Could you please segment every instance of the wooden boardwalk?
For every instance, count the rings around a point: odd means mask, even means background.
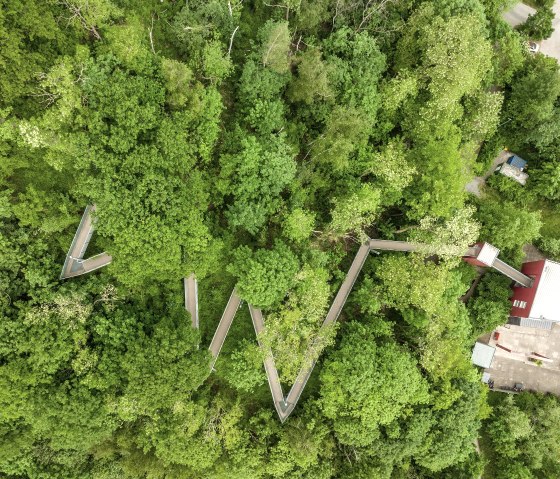
[[[285,412],[287,406],[286,402],[272,352],[268,349],[263,353],[265,354],[264,365],[275,408],[282,422],[288,417],[289,413]],[[259,337],[264,329],[264,323],[261,310],[253,307],[249,304],[249,309],[257,338],[260,348],[264,348]]]

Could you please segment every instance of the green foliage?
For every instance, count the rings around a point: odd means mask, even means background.
[[[344,27],[335,31],[325,42],[325,56],[328,64],[332,65],[332,72],[329,76],[339,103],[364,112],[370,124],[374,122],[376,114],[380,101],[377,85],[381,74],[386,67],[385,56],[381,53],[377,41],[371,35],[364,31],[357,33],[352,32],[349,28]]]
[[[427,440],[428,448],[419,454],[415,458],[421,466],[431,471],[439,471],[454,464],[464,461],[472,452],[474,448],[473,442],[477,435],[477,431],[480,426],[479,413],[480,404],[478,399],[481,386],[479,382],[462,382],[457,385],[461,394],[450,407],[434,413],[435,422],[436,426],[428,433]]]
[[[539,195],[550,200],[556,200],[560,199],[560,162],[547,162],[538,169],[532,172],[531,179],[534,191]]]
[[[560,78],[555,60],[526,52],[524,36],[501,21],[502,0],[446,0],[440,3],[288,0],[278,3],[205,0],[158,2],[96,0],[0,1],[0,477],[92,479],[133,478],[267,479],[478,478],[485,458],[487,477],[558,477],[558,404],[554,398],[523,394],[497,403],[484,428],[480,457],[472,447],[482,418],[488,417],[487,394],[469,360],[473,337],[504,322],[509,304],[507,279],[486,273],[466,307],[461,301],[476,273],[458,260],[467,245],[480,238],[495,243],[509,259],[521,259],[520,245],[534,241],[553,258],[559,254],[557,162],[560,152]],[[343,310],[344,328],[320,328],[365,233],[373,237],[407,239],[429,245],[418,253],[370,255]],[[86,256],[106,251],[113,257],[112,265],[82,277],[59,281],[60,270],[85,204],[96,203],[95,229]],[[483,174],[504,145],[530,159],[530,179],[525,188],[496,175],[474,207],[465,204],[465,184],[474,174]],[[269,350],[274,356],[285,392],[301,368],[319,365],[291,417],[282,425],[275,415],[262,362]],[[235,321],[213,372],[207,348],[234,284],[244,301],[264,309],[265,327],[258,344],[245,307]],[[199,286],[200,330],[193,329],[184,307],[181,279],[195,272]]]
[[[0,106],[5,107],[11,104],[20,102],[24,97],[37,92],[33,80],[39,72],[46,72],[58,55],[68,53],[72,44],[76,39],[72,38],[72,31],[65,32],[59,25],[56,18],[64,12],[57,8],[53,8],[52,4],[33,0],[29,1],[3,0],[0,5],[0,37],[2,45],[0,53]]]
[[[253,342],[243,340],[232,353],[228,361],[223,363],[222,368],[226,369],[224,375],[231,386],[242,391],[253,392],[256,387],[260,386],[266,382],[266,377],[262,370],[262,354],[258,346]],[[267,321],[267,330],[270,327]]]
[[[427,384],[420,374],[413,358],[405,351],[394,343],[388,343],[378,346],[367,327],[356,323],[349,323],[340,346],[330,357],[321,373],[321,406],[325,415],[333,420],[334,429],[341,443],[357,446],[370,445],[376,438],[379,426],[388,424],[405,412],[408,406],[428,401]],[[339,381],[340,376],[348,379],[343,382]]]
[[[485,473],[492,474],[501,478],[513,473],[518,477],[533,477],[537,478],[554,477],[560,470],[558,466],[557,453],[554,445],[558,440],[558,434],[555,427],[560,417],[558,400],[554,397],[524,393],[518,396],[506,396],[492,398],[495,404],[492,415],[485,423],[483,430],[484,437],[489,443],[492,459],[488,464]]]
[[[283,231],[286,237],[295,242],[301,242],[307,240],[313,231],[315,221],[314,214],[301,208],[296,208],[289,213],[286,217],[283,224]]]
[[[280,195],[282,191],[294,178],[296,170],[291,149],[282,135],[271,139],[267,144],[262,144],[254,136],[248,136],[241,141],[240,150],[237,154],[230,154],[224,155],[220,158],[221,166],[222,191],[230,193],[233,197],[233,202],[228,210],[227,215],[232,226],[241,227],[253,234],[257,233],[266,223],[268,216],[277,212],[282,202]]]
[[[175,60],[164,58],[162,61],[162,74],[165,80],[165,84],[167,96],[167,101],[171,107],[181,107],[185,105],[190,96],[191,83],[193,75],[192,71],[187,65]]]
[[[494,68],[494,76],[496,84],[501,85],[509,83],[514,75],[523,65],[525,57],[524,52],[525,47],[523,38],[515,31],[507,30],[497,39],[492,60]]]
[[[447,221],[442,221],[432,217],[425,217],[420,221],[419,228],[412,231],[409,238],[415,242],[427,245],[425,249],[427,253],[436,253],[440,256],[447,259],[456,258],[462,256],[469,246],[476,242],[479,236],[480,226],[474,218],[476,210],[474,207],[469,205],[457,211]]]
[[[321,57],[321,51],[317,49],[309,49],[304,52],[298,60],[297,67],[297,75],[292,82],[287,93],[289,98],[293,101],[298,101],[310,104],[317,99],[322,100],[333,96],[329,83],[329,69]]]
[[[282,241],[277,241],[272,249],[259,249],[252,252],[247,246],[243,246],[234,251],[233,263],[228,267],[228,271],[237,278],[237,288],[240,296],[253,306],[261,308],[267,308],[283,299],[288,290],[292,286],[294,278],[299,266],[298,259],[290,249]]]
[[[364,143],[367,138],[368,128],[368,122],[366,118],[360,111],[349,108],[340,107],[334,110],[328,119],[326,124],[326,128],[324,133],[313,146],[313,156],[315,160],[336,171],[347,169],[349,166],[350,155],[356,150],[356,146]]]
[[[552,23],[555,15],[551,7],[537,9],[536,13],[529,16],[525,22],[519,27],[519,31],[525,34],[532,39],[537,40],[542,40],[550,37],[554,30]]]
[[[377,276],[381,282],[383,292],[383,300],[385,304],[404,310],[410,305],[414,306],[423,310],[428,314],[432,314],[436,312],[442,299],[443,294],[449,280],[447,271],[431,262],[425,262],[421,257],[393,256],[386,255],[381,260],[381,264],[377,272]]]
[[[328,274],[324,269],[312,268],[306,264],[297,274],[293,286],[288,294],[288,299],[278,312],[267,316],[266,321],[266,329],[261,336],[262,343],[271,350],[282,373],[282,378],[287,381],[294,380],[301,367],[309,367],[319,356],[325,347],[333,343],[335,327],[319,329],[325,318],[331,297],[328,282]]]
[[[500,249],[514,251],[519,249],[526,243],[530,243],[539,238],[542,224],[540,212],[533,212],[525,210],[510,202],[504,201],[493,201],[489,200],[484,202],[479,206],[477,218],[482,225],[481,232],[481,236],[486,241],[493,244]]]
[[[331,212],[332,219],[328,227],[330,235],[337,237],[350,233],[360,236],[361,230],[371,224],[376,216],[380,201],[380,192],[368,184],[363,184],[359,190],[345,197],[333,199],[334,207]]]
[[[290,47],[290,35],[288,22],[278,22],[268,21],[259,32],[259,36],[262,43],[261,52],[261,61],[263,65],[278,73],[286,73],[289,67],[288,58],[288,51]]]
[[[478,337],[482,334],[491,332],[498,326],[505,323],[508,317],[511,306],[509,299],[511,292],[510,285],[511,281],[507,278],[495,273],[487,273],[482,278],[477,287],[477,292],[476,297],[470,300],[468,305],[473,327],[473,336]]]
[[[558,136],[557,120],[556,116],[555,103],[560,93],[560,76],[557,63],[554,59],[541,55],[532,56],[526,61],[523,69],[519,72],[513,85],[505,106],[504,117],[508,119],[508,124],[504,123],[504,128],[515,143],[519,145],[535,145],[541,149],[549,145],[554,138]],[[547,132],[551,129],[555,133]]]

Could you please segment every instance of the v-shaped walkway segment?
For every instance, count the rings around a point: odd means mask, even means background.
[[[321,327],[324,328],[332,324],[337,320],[361,270],[367,258],[371,248],[367,242],[360,247],[354,259],[345,279],[340,288],[333,302]],[[279,416],[282,422],[291,414],[297,404],[304,389],[313,371],[316,361],[310,367],[301,369],[286,399],[286,409],[284,413],[285,417]]]
[[[63,279],[78,276],[98,269],[108,264],[112,261],[112,257],[104,252],[84,260],[83,257],[86,251],[94,230],[94,225],[91,213],[95,210],[95,205],[88,205],[85,210],[66,257],[60,278]]]
[[[264,323],[261,310],[249,305],[249,309],[259,345],[265,354],[264,366],[276,410],[282,422],[289,416],[289,412],[286,411],[288,405],[284,395],[272,352],[268,349],[264,350],[264,346],[261,342],[259,337],[264,329]]]

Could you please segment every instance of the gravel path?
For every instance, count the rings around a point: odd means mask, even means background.
[[[482,195],[482,190],[486,183],[486,181],[494,172],[498,165],[503,164],[512,153],[510,151],[502,150],[499,154],[494,160],[492,164],[483,176],[478,176],[465,185],[465,189],[466,191],[479,197]]]

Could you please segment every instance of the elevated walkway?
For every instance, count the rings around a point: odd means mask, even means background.
[[[216,361],[237,311],[241,304],[241,299],[237,294],[235,287],[231,294],[209,347],[211,353],[213,358],[211,365],[212,370],[213,369]]]
[[[187,278],[183,278],[184,288],[184,293],[185,309],[191,314],[192,328],[199,329],[198,304],[198,286],[196,278],[193,273]]]
[[[399,241],[369,239],[366,243],[361,245],[357,252],[345,278],[337,293],[320,329],[328,327],[337,320],[361,271],[370,251],[418,252],[426,252],[430,250],[429,245]],[[64,264],[61,279],[80,275],[102,267],[111,262],[111,257],[105,252],[85,260],[83,258],[94,229],[91,213],[95,210],[95,204],[87,207],[77,230]],[[294,410],[313,371],[315,362],[309,366],[301,368],[291,389],[285,398],[272,352],[268,349],[265,353],[264,366],[276,410],[281,421],[284,422]],[[234,287],[209,347],[212,358],[211,366],[212,371],[233,321],[242,301]],[[198,307],[198,290],[196,277],[192,274],[187,278],[183,278],[184,288],[185,307],[191,314],[193,328],[199,328]],[[495,257],[499,253],[495,252],[492,262],[487,264],[519,284],[529,288],[532,284],[532,279]],[[249,304],[249,310],[260,347],[264,348],[259,338],[265,327],[261,310]],[[481,260],[481,247],[476,245],[468,248],[463,256]]]
[[[521,272],[504,262],[497,258],[492,265],[493,268],[504,275],[508,277],[520,285],[524,287],[530,288],[533,283],[533,279],[525,275]]]
[[[95,270],[107,265],[112,261],[112,257],[106,253],[101,253],[84,260],[83,257],[85,254],[94,230],[94,224],[92,214],[95,210],[95,205],[88,205],[85,210],[72,242],[64,263],[60,279],[64,279],[81,275]]]
[[[287,404],[284,395],[272,352],[268,348],[265,352],[264,366],[268,381],[276,411],[282,422],[289,416],[290,412],[286,411]],[[264,323],[261,310],[253,307],[249,304],[249,309],[257,338],[259,347],[264,348],[260,340],[260,336],[264,329]]]

